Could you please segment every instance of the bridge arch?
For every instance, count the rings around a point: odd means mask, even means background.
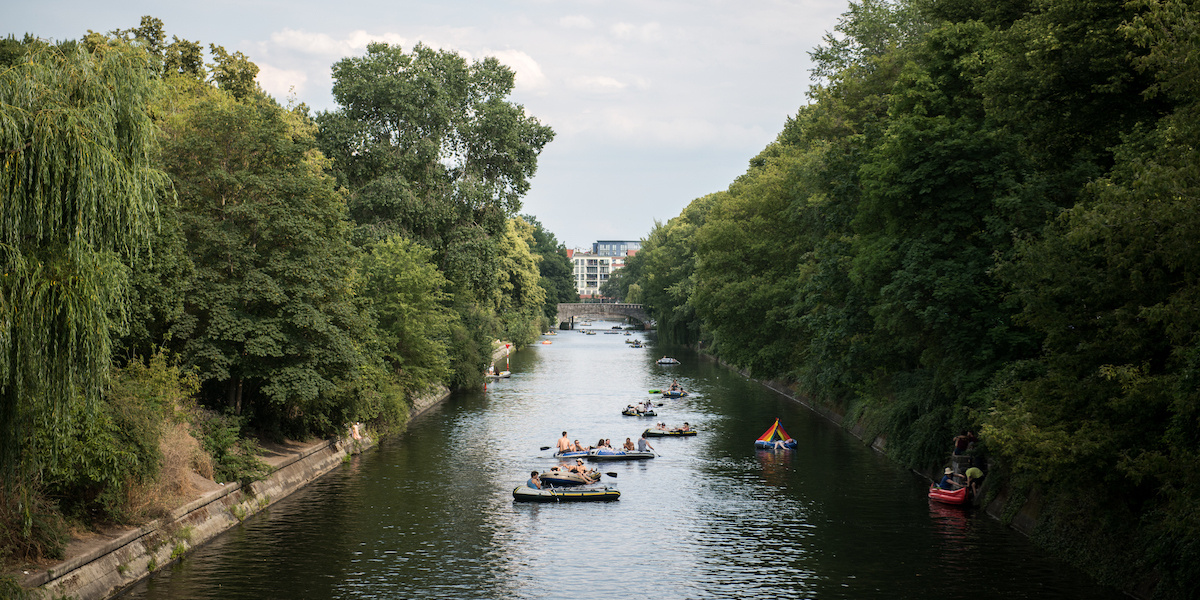
[[[625,318],[629,318],[644,323],[650,322],[650,318],[641,304],[619,303],[559,303],[558,312],[559,329],[573,329],[576,317],[589,317],[603,319],[619,316]]]

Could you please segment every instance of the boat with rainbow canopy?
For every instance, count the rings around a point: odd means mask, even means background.
[[[756,449],[777,449],[782,448],[793,449],[797,446],[797,442],[783,429],[777,417],[774,424],[754,442]]]

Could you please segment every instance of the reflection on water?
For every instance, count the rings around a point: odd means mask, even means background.
[[[975,598],[1117,598],[1036,551],[1027,541],[980,513],[927,501],[926,484],[795,403],[681,348],[630,349],[622,336],[561,333],[551,345],[536,345],[512,356],[512,379],[491,383],[486,392],[456,395],[413,422],[408,430],[251,519],[129,593],[134,598],[587,598],[926,598],[933,594]],[[638,462],[601,464],[605,482],[623,491],[618,503],[514,504],[510,493],[533,469],[544,470],[558,463],[542,446],[552,446],[563,431],[589,445],[599,438],[635,438],[656,420],[696,424],[702,431],[696,437],[652,439],[660,457]],[[621,416],[620,410],[674,380],[691,392],[687,398],[662,399],[657,419]],[[753,442],[777,416],[800,444],[793,452],[754,451]],[[664,353],[681,359],[679,367],[660,367],[653,361]]]

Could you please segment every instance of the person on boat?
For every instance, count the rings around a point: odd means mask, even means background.
[[[571,440],[567,436],[567,432],[563,431],[562,436],[558,441],[557,445],[559,453],[564,453],[571,452],[572,450]]]
[[[638,451],[642,452],[646,452],[647,448],[652,451],[654,450],[646,438],[645,433],[643,433],[638,442]]]
[[[534,470],[531,473],[531,478],[527,481],[526,486],[533,489],[542,489],[538,471]]]
[[[643,410],[644,412],[648,412],[653,408],[653,404],[651,400],[647,399],[644,403],[643,405],[644,409]]]
[[[952,468],[946,466],[943,476],[939,482],[938,487],[944,490],[954,490],[962,486],[954,480],[955,476]]]
[[[573,443],[573,451],[578,452],[585,452],[590,449],[590,447],[586,447],[580,444],[579,440],[577,438]]]
[[[605,450],[605,440],[606,439],[603,438],[599,439],[597,444],[594,449],[601,450]],[[606,449],[610,449],[612,448],[608,448]]]
[[[668,429],[665,423],[666,422],[659,422],[657,423],[656,424],[656,429],[660,430],[664,430],[664,431]]]
[[[606,450],[610,450],[611,451],[615,450],[613,446],[612,445],[611,440],[610,438],[606,438],[604,442],[604,446]]]
[[[627,437],[626,441],[623,446],[623,450],[627,451],[631,451],[635,450],[635,446],[631,439],[632,438]]]
[[[678,428],[678,431],[682,432],[686,432],[690,431],[690,426],[688,422],[684,422],[682,427]]]
[[[669,389],[672,391],[677,391],[681,390],[680,386],[677,380],[673,380],[673,381]]]

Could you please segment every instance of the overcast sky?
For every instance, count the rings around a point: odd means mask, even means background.
[[[510,99],[556,131],[556,137],[541,154],[538,171],[521,213],[534,215],[568,247],[586,247],[598,239],[642,239],[657,220],[666,222],[699,196],[724,189],[747,168],[747,161],[775,138],[787,118],[806,102],[810,64],[808,54],[848,7],[847,0],[446,0],[440,2],[310,1],[239,1],[165,2],[1,0],[4,32],[60,40],[80,37],[89,29],[102,32],[137,26],[143,14],[163,20],[167,35],[244,52],[260,67],[259,84],[283,103],[293,89],[296,98],[318,110],[334,110],[329,67],[341,57],[363,55],[369,40],[387,41],[409,50],[416,43],[456,51],[472,60],[492,55],[516,71],[516,88]]]

